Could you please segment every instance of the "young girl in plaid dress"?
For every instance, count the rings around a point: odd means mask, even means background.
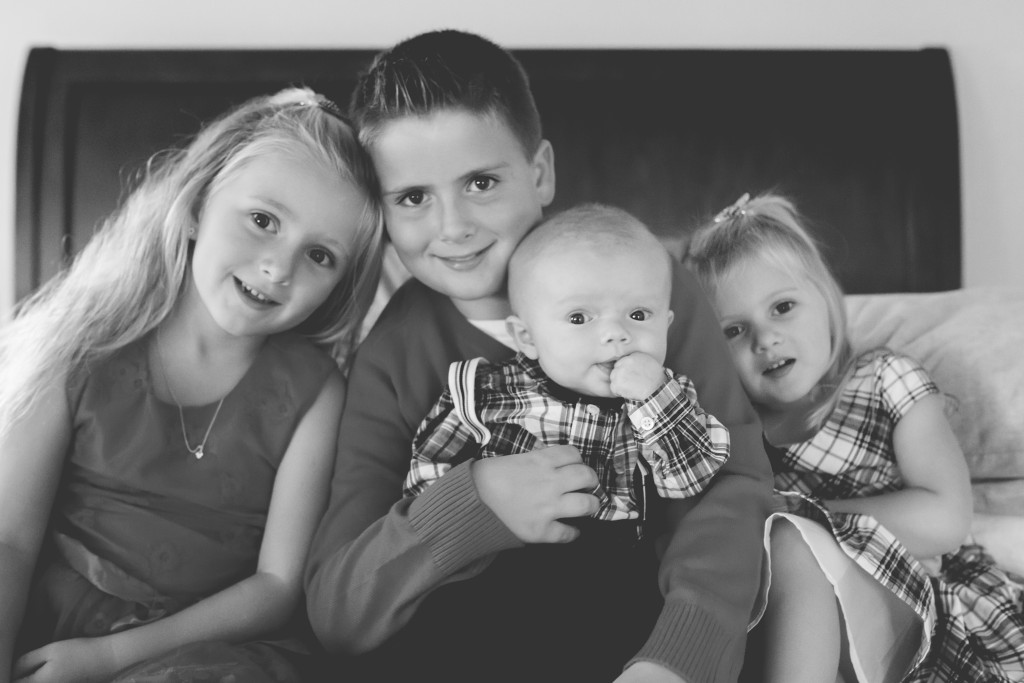
[[[842,293],[790,201],[774,195],[744,196],[694,235],[686,258],[712,300],[746,391],[762,419],[779,505],[766,524],[766,606],[763,612],[766,681],[839,681],[869,683],[896,681],[1024,681],[1024,623],[1021,586],[1012,580],[976,545],[962,545],[969,532],[972,503],[969,476],[963,455],[946,420],[942,394],[916,361],[884,348],[854,356],[848,342]]]

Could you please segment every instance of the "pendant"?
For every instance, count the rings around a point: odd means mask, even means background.
[[[195,452],[195,457],[198,461],[204,457],[204,449],[203,445],[200,445]]]

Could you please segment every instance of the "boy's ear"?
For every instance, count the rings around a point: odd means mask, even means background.
[[[525,323],[517,315],[510,315],[506,320],[506,327],[517,349],[529,358],[535,360],[539,357],[530,333]]]
[[[547,206],[553,201],[555,194],[555,167],[553,147],[549,141],[542,140],[534,156],[532,163],[535,174],[534,183],[543,207]]]

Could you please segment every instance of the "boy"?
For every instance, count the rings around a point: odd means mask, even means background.
[[[329,508],[315,537],[306,572],[307,602],[313,627],[329,651],[353,654],[372,680],[396,680],[422,672],[448,680],[610,680],[628,665],[619,680],[729,681],[737,677],[759,579],[762,529],[770,498],[771,476],[755,416],[739,384],[715,318],[693,279],[675,263],[668,364],[690,375],[708,408],[730,431],[732,455],[704,494],[649,511],[650,530],[640,542],[608,553],[608,538],[565,522],[597,511],[596,475],[572,446],[562,446],[460,464],[415,498],[400,497],[413,433],[443,389],[451,362],[481,356],[498,363],[513,354],[498,338],[511,309],[504,286],[509,256],[522,237],[539,221],[555,190],[553,150],[541,135],[539,119],[523,69],[508,52],[475,35],[443,30],[414,37],[379,55],[354,92],[351,111],[380,176],[389,237],[413,278],[395,294],[353,361]],[[661,528],[659,562],[651,541]]]
[[[641,222],[622,210],[589,203],[547,218],[522,239],[508,265],[508,293],[513,312],[506,323],[518,353],[513,359],[495,365],[479,358],[452,364],[445,393],[424,420],[413,442],[413,458],[404,488],[405,495],[417,495],[452,467],[468,457],[501,456],[561,443],[577,446],[584,461],[597,472],[599,508],[594,519],[613,521],[628,534],[643,534],[642,524],[620,522],[644,519],[644,495],[636,496],[635,481],[649,478],[659,497],[684,498],[700,493],[728,457],[728,431],[712,416],[701,410],[691,381],[664,368],[667,334],[673,315],[669,307],[672,280],[670,255]]]

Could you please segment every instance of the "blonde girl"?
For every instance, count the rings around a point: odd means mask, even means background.
[[[345,385],[339,366],[351,347],[378,278],[382,224],[373,169],[335,106],[309,89],[295,88],[247,102],[205,126],[187,147],[154,158],[135,189],[65,271],[39,289],[0,333],[0,681],[216,680],[297,681],[302,644],[289,628],[300,604],[301,573],[314,525],[324,509]]]
[[[761,625],[765,646],[765,682],[1008,681],[1024,681],[1024,622],[1021,615],[1021,588],[995,567],[978,546],[962,546],[971,524],[971,493],[965,460],[944,414],[942,396],[918,362],[883,348],[854,356],[848,342],[842,292],[792,203],[783,197],[769,194],[750,199],[746,195],[694,234],[686,259],[710,297],[745,389],[762,420],[766,445],[774,468],[779,511],[770,516],[766,529],[768,560],[767,604]]]

